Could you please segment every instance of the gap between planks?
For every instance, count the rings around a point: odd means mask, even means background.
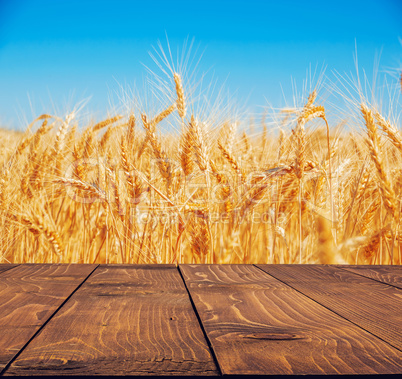
[[[219,375],[180,274],[176,266],[172,265],[100,265],[95,272],[72,296],[36,337],[9,367],[5,375],[20,375],[28,372],[32,375],[57,375],[61,373],[72,375],[181,375],[189,373],[193,375]]]
[[[286,284],[300,293],[387,343],[402,352],[402,320],[400,311],[401,307],[402,291],[398,288],[387,284],[331,265],[285,265],[285,269],[280,270],[274,265],[262,265],[255,265],[266,273]],[[387,312],[385,318],[383,312]]]
[[[91,265],[86,266],[93,269],[88,274],[87,276],[82,279],[72,291],[71,293],[66,292],[67,296],[62,303],[58,305],[57,303],[54,304],[55,310],[49,309],[47,317],[45,317],[41,325],[37,328],[30,328],[29,334],[26,334],[20,338],[19,345],[20,347],[13,349],[8,350],[17,350],[17,352],[13,354],[8,354],[8,362],[4,362],[4,357],[7,358],[7,354],[1,354],[5,347],[0,345],[0,353],[1,357],[0,366],[0,376],[3,376],[4,374],[15,360],[16,360],[29,344],[43,329],[48,323],[56,314],[70,298],[85,282],[93,273],[97,269],[98,265]],[[63,266],[61,265],[44,264],[42,265],[20,265],[15,267],[45,267],[46,270],[46,266],[51,269],[52,267]],[[71,265],[64,265],[68,269],[71,268]],[[19,338],[18,334],[13,336]],[[31,277],[35,277],[35,272]],[[28,340],[24,343],[24,339]],[[54,275],[52,279],[55,279]],[[45,310],[40,312],[46,312]]]

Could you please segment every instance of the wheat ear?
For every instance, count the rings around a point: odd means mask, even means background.
[[[380,188],[385,208],[394,220],[396,216],[395,192],[393,190],[384,166],[382,159],[380,138],[377,127],[375,124],[372,112],[365,104],[361,104],[361,109],[366,125],[368,132],[368,138],[367,142],[371,157],[376,167],[379,180],[380,180]]]
[[[228,215],[232,212],[233,208],[233,203],[230,198],[231,196],[232,191],[230,186],[226,177],[220,173],[219,173],[213,160],[210,160],[209,164],[211,168],[212,172],[216,178],[218,183],[222,186],[219,192],[221,198],[224,202],[224,208],[226,215]]]
[[[183,172],[186,178],[192,173],[194,169],[194,164],[192,154],[194,150],[193,141],[193,134],[191,128],[191,122],[189,126],[183,130],[183,131],[180,143],[181,147],[180,158],[180,162]]]
[[[244,183],[246,178],[244,173],[237,161],[236,159],[226,148],[219,140],[218,143],[218,147],[221,151],[222,154],[225,158],[230,164],[233,169],[234,170],[239,174],[243,183]]]
[[[40,220],[39,217],[31,217],[27,215],[21,215],[19,219],[21,220],[23,224],[27,226],[30,231],[35,234],[44,234],[53,247],[53,248],[60,261],[63,257],[63,252],[64,248],[62,243],[60,237],[59,233],[48,225],[46,224],[45,220]]]
[[[177,73],[174,73],[174,80],[176,88],[177,102],[177,109],[180,117],[181,117],[183,121],[186,115],[186,104],[183,87],[181,76]]]
[[[92,132],[96,132],[111,124],[115,123],[115,122],[120,120],[124,117],[120,115],[117,115],[117,116],[110,118],[107,119],[100,122],[93,126],[92,130],[94,131]]]
[[[208,154],[208,149],[206,141],[207,139],[205,128],[205,125],[196,121],[192,114],[190,124],[190,130],[193,136],[194,149],[197,159],[197,163],[201,171],[205,172],[208,168],[208,163],[209,159]]]
[[[120,146],[121,148],[121,165],[125,174],[127,183],[127,188],[130,200],[131,203],[133,200],[135,205],[139,203],[139,199],[143,191],[141,183],[137,175],[133,176],[131,172],[127,157],[126,141],[124,137],[122,137]]]
[[[210,247],[210,238],[208,226],[207,221],[203,218],[198,217],[194,217],[190,225],[191,245],[195,252],[198,256],[203,257],[207,255],[209,251]]]
[[[85,182],[84,181],[71,178],[59,178],[54,181],[54,183],[58,184],[62,184],[67,186],[71,186],[77,189],[85,192],[89,195],[93,196],[98,199],[105,201],[107,200],[105,193],[93,185]]]
[[[164,119],[170,115],[176,108],[176,104],[174,102],[173,104],[164,110],[155,117],[150,123],[152,126],[153,127],[154,127]]]
[[[402,137],[398,129],[387,120],[377,111],[374,112],[375,118],[378,124],[383,130],[391,141],[399,150],[402,154]]]

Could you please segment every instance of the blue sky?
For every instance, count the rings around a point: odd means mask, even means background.
[[[141,86],[146,72],[143,64],[159,72],[148,52],[160,41],[166,47],[166,33],[173,51],[182,46],[185,40],[194,38],[193,54],[201,58],[199,72],[207,71],[235,97],[240,105],[253,107],[270,105],[277,107],[292,103],[292,79],[300,88],[310,67],[319,71],[325,66],[329,78],[333,69],[341,73],[355,71],[354,57],[356,45],[360,67],[371,73],[376,59],[381,54],[379,71],[390,71],[402,68],[402,0],[360,1],[308,1],[230,0],[145,1],[31,0],[0,0],[0,125],[17,128],[25,127],[25,123],[41,113],[63,113],[84,98],[92,97],[85,109],[97,118],[102,118],[110,107],[109,102],[121,84]]]

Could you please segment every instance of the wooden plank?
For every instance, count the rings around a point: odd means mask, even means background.
[[[179,265],[223,374],[231,375],[240,374],[246,375],[363,374],[373,374],[380,373],[389,374],[402,373],[402,353],[369,333],[356,326],[255,267],[250,265]]]
[[[387,342],[402,351],[402,290],[332,266],[314,265],[288,265],[281,267],[273,265],[257,265],[263,270],[278,279],[284,282],[326,307]]]
[[[101,265],[97,270],[72,297],[11,365],[5,375],[103,375],[218,375],[217,369],[192,306],[187,292],[178,270],[174,265]]]
[[[12,264],[0,264],[0,275],[3,272],[5,272],[17,266],[18,265]]]
[[[65,300],[82,282],[94,269],[96,265],[39,264],[38,264],[33,265],[22,265],[4,272],[0,276],[0,372],[20,350],[24,346]]]
[[[341,268],[354,273],[385,283],[389,284],[402,289],[402,266],[384,266],[357,265],[355,266],[344,265],[340,265],[335,267]]]

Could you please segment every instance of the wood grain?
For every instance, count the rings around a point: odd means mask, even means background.
[[[180,265],[183,275],[214,351],[223,374],[267,375],[298,374],[372,374],[380,373],[389,374],[402,373],[402,353],[374,336],[344,319],[255,267],[248,265]]]
[[[286,283],[321,304],[387,342],[402,351],[402,290],[332,266],[314,265],[286,265],[279,267],[272,265],[257,265],[262,269],[276,278]]]
[[[358,266],[341,265],[336,267],[358,274],[381,282],[386,283],[399,288],[402,289],[402,266],[374,266],[364,265]]]
[[[63,302],[82,282],[97,265],[90,265],[36,264],[34,265],[21,265],[0,274],[0,371],[1,371],[57,309]]]
[[[5,272],[17,266],[18,265],[10,264],[0,264],[0,275],[3,272]]]
[[[5,375],[169,375],[218,375],[217,370],[204,336],[192,307],[189,297],[177,268],[173,265],[101,265],[96,271],[51,320],[8,369]]]

